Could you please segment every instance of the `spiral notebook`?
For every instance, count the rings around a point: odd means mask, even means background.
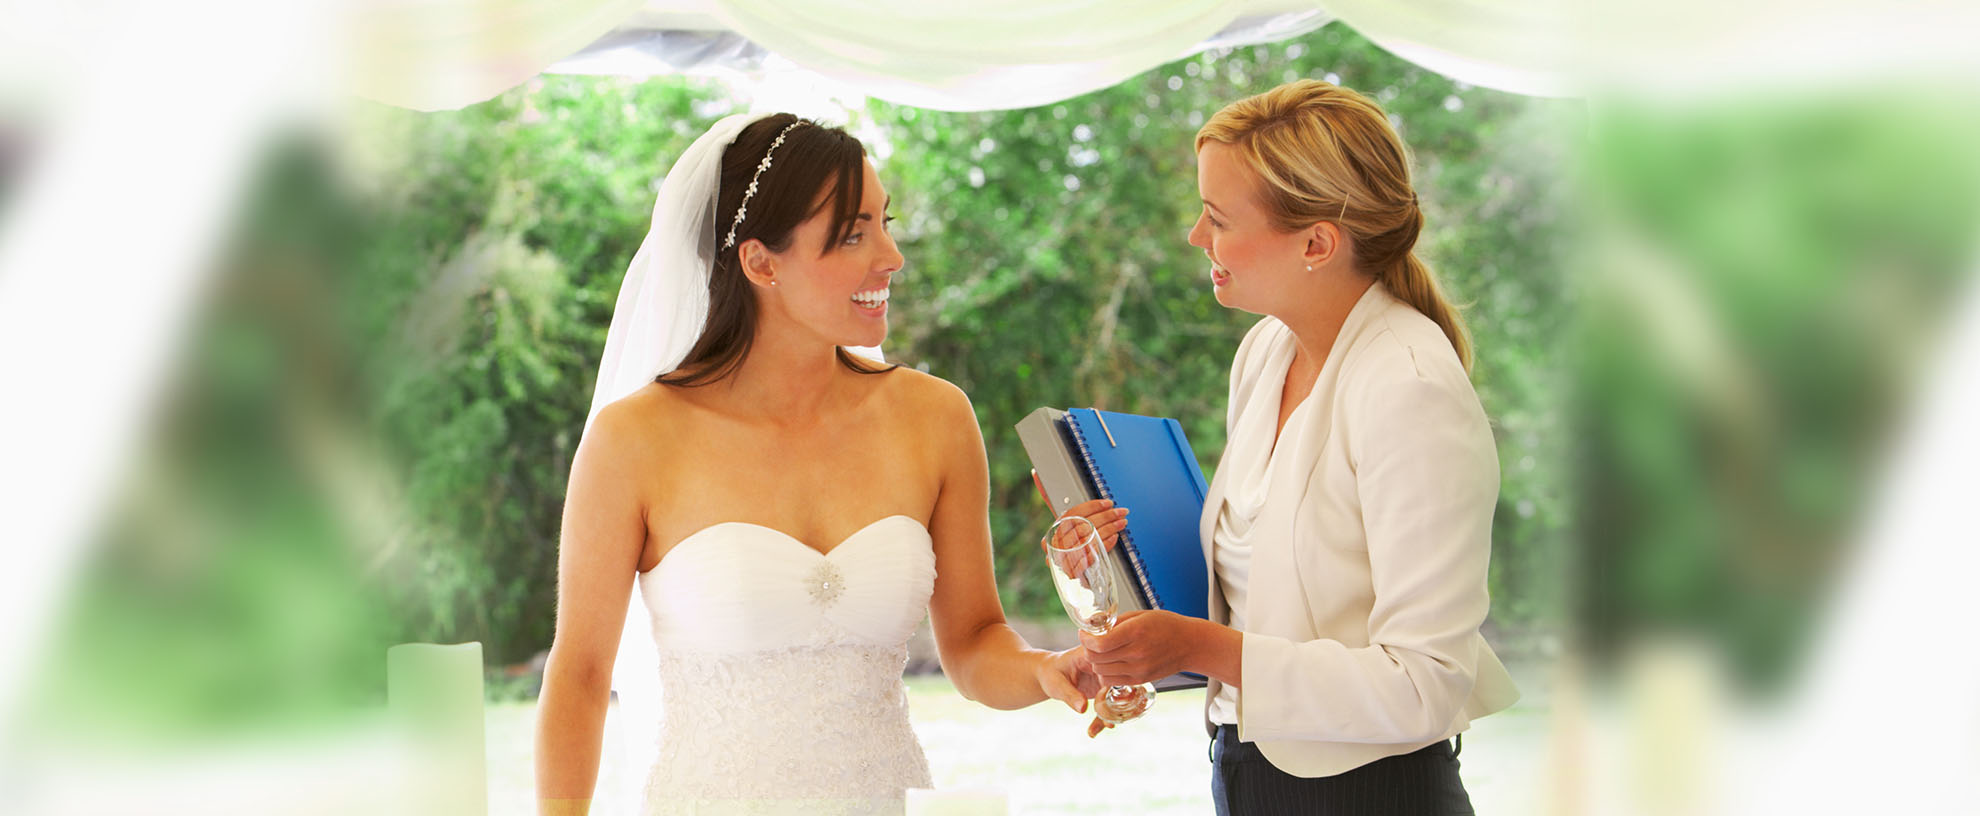
[[[1102,497],[1131,510],[1117,550],[1125,557],[1111,560],[1121,580],[1134,589],[1123,605],[1136,609],[1158,609],[1208,619],[1208,570],[1199,536],[1199,522],[1208,486],[1177,420],[1090,409],[1059,410],[1047,407],[1035,410],[1015,427],[1034,467],[1034,481],[1056,517],[1075,504]],[[1203,685],[1202,678],[1179,674],[1156,684],[1159,690]]]

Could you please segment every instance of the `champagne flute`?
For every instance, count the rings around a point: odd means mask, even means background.
[[[1104,547],[1095,526],[1085,517],[1070,515],[1056,519],[1042,540],[1055,588],[1065,610],[1080,629],[1096,635],[1105,635],[1116,622],[1120,594],[1129,589],[1118,580],[1108,549]],[[1139,717],[1152,707],[1155,691],[1150,683],[1136,686],[1109,686],[1095,700],[1095,713],[1101,721],[1111,726]]]

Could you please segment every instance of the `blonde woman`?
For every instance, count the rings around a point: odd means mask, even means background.
[[[1198,181],[1204,209],[1188,238],[1208,256],[1210,282],[1219,304],[1264,316],[1241,343],[1233,364],[1226,447],[1199,528],[1211,573],[1211,622],[1158,611],[1130,616],[1106,636],[1085,639],[1088,658],[1104,683],[1138,683],[1187,669],[1210,676],[1205,719],[1212,737],[1212,790],[1219,814],[1470,814],[1452,740],[1476,718],[1504,708],[1517,697],[1510,678],[1479,630],[1488,610],[1487,569],[1499,476],[1494,440],[1469,379],[1470,345],[1462,320],[1413,249],[1424,220],[1409,177],[1408,154],[1381,107],[1352,89],[1300,80],[1228,105],[1197,133]]]

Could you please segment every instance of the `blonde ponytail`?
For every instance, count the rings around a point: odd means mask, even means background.
[[[1467,373],[1472,369],[1472,347],[1469,332],[1457,308],[1445,297],[1435,276],[1427,265],[1412,251],[1407,253],[1398,265],[1388,274],[1381,276],[1384,285],[1393,296],[1411,306],[1437,324],[1450,341],[1457,356]]]

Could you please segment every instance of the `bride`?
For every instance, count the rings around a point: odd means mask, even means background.
[[[902,676],[908,638],[925,612],[930,616],[944,671],[964,697],[1009,710],[1054,698],[1081,712],[1096,683],[1074,653],[1033,650],[1006,624],[993,580],[986,457],[971,403],[944,380],[846,351],[879,346],[887,333],[888,283],[904,262],[886,225],[888,199],[860,142],[842,130],[777,113],[723,118],[688,148],[663,183],[652,226],[622,286],[585,435],[574,457],[562,527],[556,629],[540,700],[535,774],[543,813],[586,812],[597,780],[609,689],[619,689],[623,710],[658,703],[661,725],[633,738],[659,744],[640,805],[644,813],[900,813],[906,788],[930,786],[928,766],[909,723]],[[1074,509],[1117,532],[1124,513],[1096,503]],[[658,687],[658,700],[640,698],[641,687]]]

